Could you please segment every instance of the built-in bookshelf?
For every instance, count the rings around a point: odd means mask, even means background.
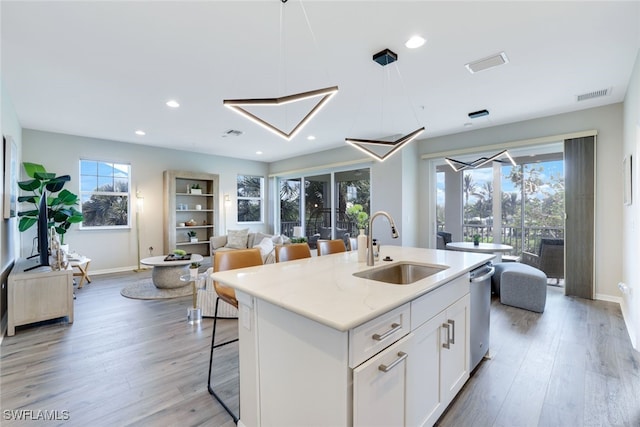
[[[168,170],[163,172],[165,201],[164,206],[164,253],[166,254],[178,248],[191,253],[196,253],[205,256],[209,256],[209,243],[210,237],[215,235],[215,220],[216,206],[219,178],[217,174],[212,174],[183,171]]]

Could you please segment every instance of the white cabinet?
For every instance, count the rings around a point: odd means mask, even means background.
[[[218,175],[214,174],[168,170],[163,172],[165,197],[164,204],[164,253],[168,253],[177,248],[183,249],[189,253],[195,253],[205,256],[209,255],[209,238],[215,235],[215,229],[216,199],[218,191]],[[198,186],[198,192],[191,187]]]
[[[406,421],[405,407],[407,388],[407,359],[409,355],[412,335],[409,335],[357,367],[353,371],[353,427],[368,426],[400,426],[409,425]]]
[[[446,308],[412,330],[412,337],[407,364],[407,426],[432,426],[456,395],[469,377],[469,321],[470,299],[468,292],[468,280],[466,276],[451,284],[452,288],[433,295],[434,299],[443,301],[462,296]],[[422,301],[417,301],[412,307],[412,314],[420,308]],[[466,288],[468,293],[459,295]]]
[[[35,266],[37,259],[22,259],[17,260],[8,278],[8,290],[7,294],[8,318],[7,335],[12,337],[15,333],[15,327],[36,322],[63,317],[67,317],[69,323],[73,323],[74,319],[73,285],[72,270],[70,266],[65,270],[54,271],[49,267],[40,267],[26,272],[26,268]]]
[[[469,275],[463,275],[412,301],[404,304],[348,331],[339,331],[304,316],[236,290],[240,306],[239,328],[240,332],[241,422],[246,426],[375,426],[432,426],[469,377]]]

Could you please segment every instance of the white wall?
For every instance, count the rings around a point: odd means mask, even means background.
[[[6,276],[8,276],[8,269],[18,256],[19,248],[18,242],[19,238],[18,225],[18,221],[17,217],[8,219],[4,219],[3,211],[4,207],[4,179],[3,177],[0,193],[0,215],[2,219],[0,226],[0,285],[2,288],[0,292],[0,342],[2,342],[7,323],[7,295]],[[1,108],[0,121],[0,131],[3,136],[12,138],[16,145],[18,162],[20,159],[20,153],[22,142],[22,130],[13,106],[11,99],[0,81]],[[4,164],[4,150],[0,148],[0,165]],[[2,165],[0,170],[3,170]]]
[[[617,285],[622,276],[622,246],[621,241],[623,233],[622,221],[622,122],[623,104],[615,104],[607,106],[531,120],[452,135],[422,140],[419,149],[420,154],[444,152],[464,148],[485,146],[595,129],[598,131],[596,153],[596,276],[595,280],[596,298],[616,301],[620,301],[621,295]],[[431,232],[429,224],[435,222],[434,213],[429,210],[425,203],[421,203],[422,212],[420,217],[426,219],[420,223],[425,228],[419,231],[419,237],[426,239],[421,242],[421,246],[426,246]],[[422,161],[420,176],[429,181],[427,161]]]
[[[9,219],[4,219],[3,215],[4,203],[4,180],[3,178],[0,201],[0,215],[3,219],[0,228],[0,255],[1,271],[4,271],[13,261],[17,256],[19,250],[17,225],[18,221],[17,217]],[[1,106],[0,130],[3,136],[12,138],[16,145],[18,157],[19,162],[22,143],[22,130],[9,95],[3,88],[0,80]],[[0,170],[2,170],[4,163],[4,150],[0,150]]]
[[[141,257],[149,256],[149,246],[153,247],[153,255],[163,255],[163,171],[168,169],[193,171],[218,174],[220,178],[218,205],[224,210],[223,194],[230,194],[232,202],[227,212],[227,227],[240,228],[236,221],[236,174],[249,174],[267,176],[267,163],[249,161],[177,150],[157,148],[142,145],[24,129],[23,134],[23,161],[43,164],[48,171],[58,174],[70,174],[72,179],[66,188],[75,193],[79,194],[79,158],[127,163],[131,164],[132,195],[138,189],[144,198],[144,212],[141,218]],[[64,238],[71,250],[89,256],[92,260],[91,268],[94,273],[127,270],[137,266],[137,249],[135,228],[123,230],[82,230],[73,225]],[[33,233],[22,233],[22,255],[28,255],[31,250]],[[223,211],[217,213],[217,233],[224,232]],[[266,223],[249,227],[256,231],[271,231]],[[22,179],[26,178],[22,169]]]
[[[624,231],[621,237],[622,245],[622,280],[630,289],[630,294],[623,294],[622,309],[632,342],[636,349],[640,349],[640,264],[637,259],[640,249],[640,232],[639,228],[640,212],[640,180],[638,172],[640,149],[640,53],[639,51],[630,81],[624,104],[623,132],[624,132],[623,156],[633,155],[633,167],[632,204],[623,208],[622,222]]]

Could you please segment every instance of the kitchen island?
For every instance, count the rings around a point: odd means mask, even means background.
[[[249,427],[315,425],[319,426],[396,425],[432,425],[469,377],[469,285],[468,272],[492,259],[492,255],[426,249],[385,246],[373,268],[357,262],[357,253],[350,252],[243,269],[214,273],[214,279],[235,289],[239,301],[240,369],[240,424]],[[366,270],[382,268],[400,262],[443,267],[441,271],[410,284],[398,285],[353,276]]]

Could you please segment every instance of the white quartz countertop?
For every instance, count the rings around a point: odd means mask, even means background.
[[[494,258],[492,254],[486,254],[404,247],[386,245],[381,248],[380,258],[372,268],[363,262],[358,263],[356,251],[273,264],[214,273],[212,277],[217,281],[256,298],[264,300],[340,331],[347,331],[422,295]],[[396,285],[355,277],[352,273],[405,261],[450,267],[441,272],[408,285]],[[393,261],[381,261],[386,256],[391,257]]]

